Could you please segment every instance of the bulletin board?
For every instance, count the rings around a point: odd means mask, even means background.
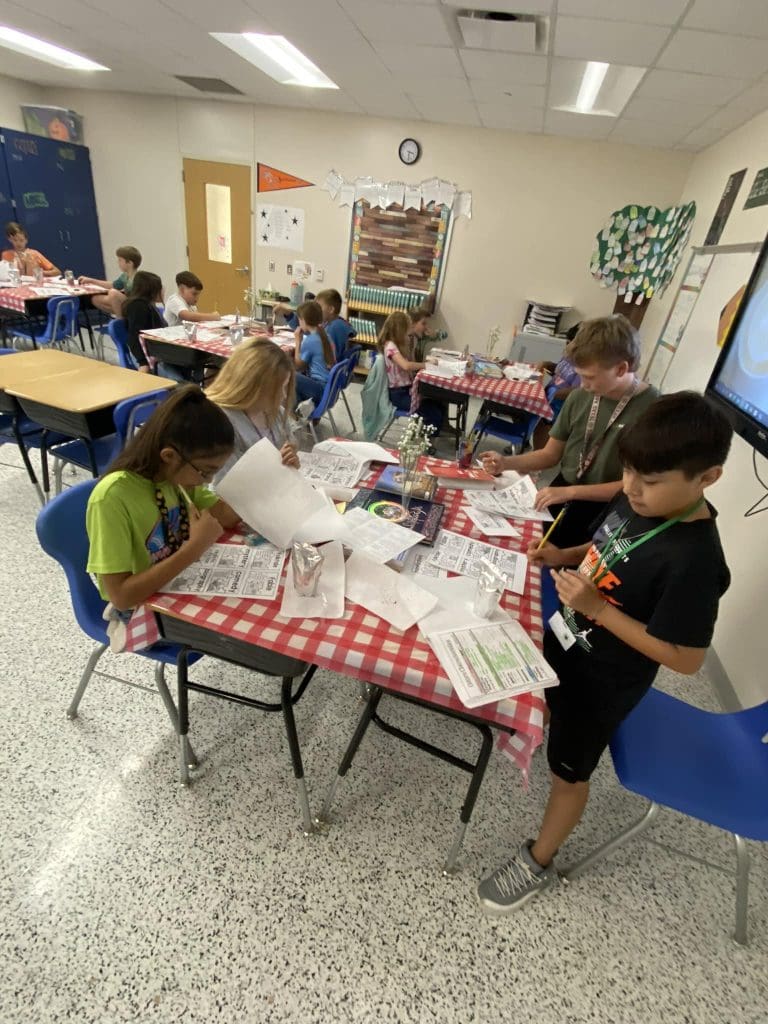
[[[433,203],[426,208],[405,210],[397,204],[384,209],[371,207],[367,201],[358,199],[353,208],[348,274],[348,284],[386,288],[413,289],[429,294],[433,310],[438,296],[448,247],[451,212],[443,206],[436,210]]]

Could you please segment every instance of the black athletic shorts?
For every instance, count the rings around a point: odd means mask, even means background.
[[[548,762],[552,773],[567,782],[588,781],[617,727],[642,698],[652,684],[652,679],[629,682],[620,678],[620,669],[615,674],[597,675],[589,654],[574,647],[565,652],[551,631],[547,630],[544,639],[544,656],[558,675],[560,685],[545,690],[545,697],[551,713],[547,751]]]

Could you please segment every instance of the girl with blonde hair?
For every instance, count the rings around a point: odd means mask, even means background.
[[[283,464],[295,468],[299,467],[297,449],[292,440],[293,429],[288,410],[294,406],[295,374],[292,359],[274,341],[256,338],[245,342],[237,348],[206,391],[208,398],[222,409],[234,428],[235,438],[233,454],[220,470],[213,482],[218,481],[248,449],[262,439],[267,437],[280,452]]]
[[[390,400],[396,409],[407,411],[411,408],[411,390],[416,373],[426,367],[427,363],[413,360],[413,340],[410,335],[411,321],[407,313],[403,311],[397,311],[390,314],[385,321],[378,338],[378,348],[384,360],[387,376],[389,395]],[[424,399],[419,405],[418,412],[424,422],[434,426],[439,433],[444,418],[444,407],[434,401]]]

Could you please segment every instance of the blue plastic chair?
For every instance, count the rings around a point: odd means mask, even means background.
[[[106,605],[86,569],[89,550],[89,543],[86,530],[86,512],[88,501],[97,481],[90,480],[69,489],[44,506],[38,514],[36,525],[37,536],[43,550],[61,565],[67,577],[73,609],[78,625],[98,645],[89,657],[67,712],[69,719],[76,719],[81,700],[93,675],[116,678],[97,671],[96,666],[109,645],[103,613]],[[155,663],[155,683],[177,736],[179,729],[177,709],[165,683],[164,670],[166,665],[175,665],[179,649],[177,645],[161,642],[135,654]],[[198,661],[200,656],[189,654],[189,661]],[[196,760],[191,753],[190,761],[194,764]]]
[[[168,396],[169,389],[161,389],[124,400],[115,407],[113,414],[115,433],[91,441],[98,475],[104,473],[110,464],[123,448],[137,427],[141,426]],[[88,471],[93,472],[89,448],[82,439],[68,439],[58,444],[48,443],[48,452],[54,461],[55,495],[61,493],[63,468],[65,464],[72,464]]]
[[[362,347],[360,345],[348,347],[344,360],[346,368],[340,394],[345,406],[352,427],[352,431],[356,433],[356,426],[348,400],[345,392],[351,381],[362,351]]]
[[[138,366],[128,346],[127,339],[128,335],[126,321],[122,318],[110,320],[106,327],[107,332],[113,343],[116,349],[120,366],[127,369],[137,370]]]
[[[14,326],[11,330],[12,335],[32,342],[33,348],[37,348],[38,344],[58,346],[69,340],[73,340],[79,332],[78,320],[79,302],[78,297],[60,296],[52,296],[47,303],[47,320],[42,333],[38,334],[33,330],[26,330]]]
[[[656,689],[651,689],[615,732],[610,747],[617,776],[623,787],[651,801],[644,815],[591,854],[561,873],[569,881],[652,824],[662,805],[732,833],[736,850],[736,913],[735,940],[744,946],[747,941],[747,915],[749,860],[745,839],[768,842],[768,703],[735,713],[715,713],[701,710]]]
[[[334,364],[330,371],[322,396],[309,416],[307,421],[315,443],[319,442],[315,426],[323,415],[327,415],[334,435],[339,435],[333,416],[332,410],[342,392],[344,383],[347,378],[347,358]]]

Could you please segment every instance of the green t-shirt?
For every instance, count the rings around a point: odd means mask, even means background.
[[[113,282],[113,286],[116,290],[125,292],[126,295],[130,294],[132,289],[133,277],[129,277],[128,272],[122,272]]]
[[[583,448],[586,428],[594,395],[578,387],[569,394],[558,417],[550,431],[550,437],[565,443],[560,472],[568,483],[576,483],[579,458]],[[659,396],[655,388],[649,387],[634,395],[610,429],[589,469],[579,482],[583,484],[597,484],[621,480],[623,468],[618,453],[618,440],[621,430],[634,423]],[[593,441],[601,437],[606,425],[619,401],[602,397],[593,434]]]
[[[144,571],[170,554],[165,542],[160,514],[155,499],[155,483],[133,472],[118,471],[109,474],[99,481],[91,495],[86,512],[86,526],[90,544],[87,571],[97,575],[128,572],[134,574]],[[172,532],[180,532],[179,504],[182,499],[176,487],[168,482],[160,482],[160,486],[168,509],[169,524]],[[188,490],[193,503],[201,510],[215,505],[219,499],[216,494],[204,487],[196,487]],[[107,598],[99,580],[99,589],[102,597]]]

